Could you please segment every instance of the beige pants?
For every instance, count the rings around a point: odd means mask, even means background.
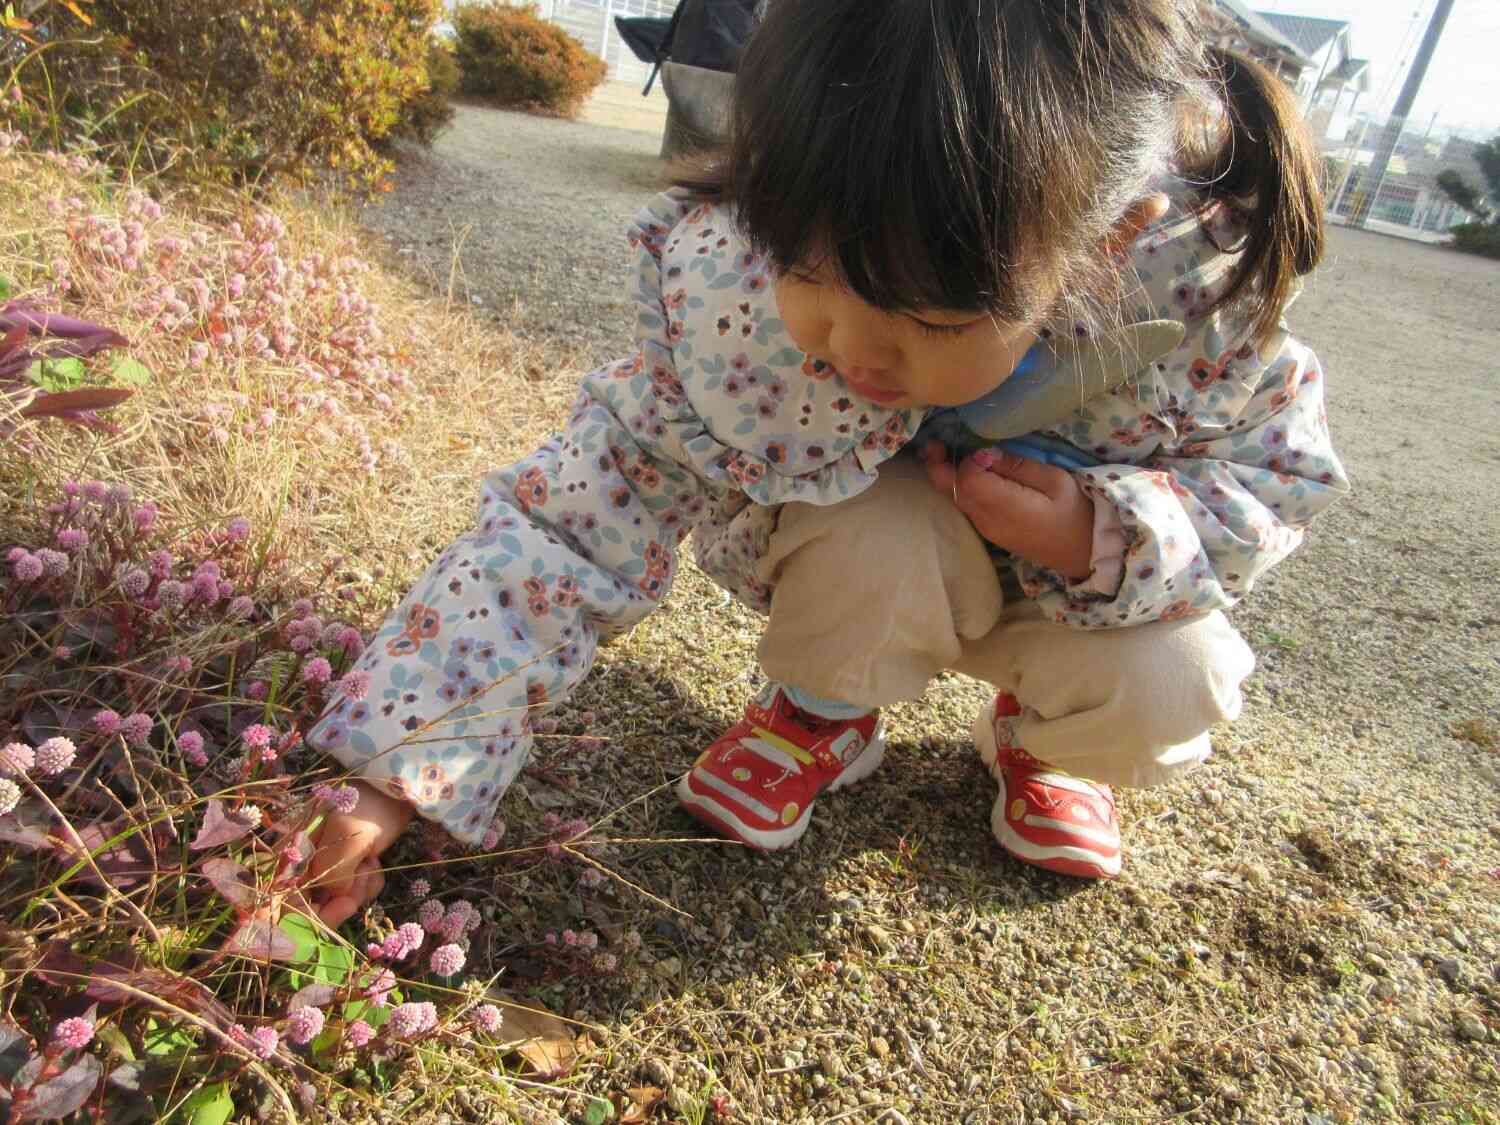
[[[759,658],[767,676],[828,699],[874,707],[919,697],[934,674],[947,668],[984,680],[1015,695],[1025,709],[1016,726],[1017,742],[1036,757],[1066,771],[1107,784],[1141,786],[1161,783],[1208,756],[1210,726],[1236,717],[1242,708],[1240,685],[1255,667],[1253,653],[1220,612],[1117,629],[1082,630],[1053,623],[1029,600],[1005,605],[997,572],[981,538],[948,498],[933,490],[918,464],[899,457],[881,468],[878,483],[854,499],[827,508],[794,502],[783,506],[762,575],[777,584]]]

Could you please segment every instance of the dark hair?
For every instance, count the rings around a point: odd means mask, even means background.
[[[1311,269],[1321,253],[1321,206],[1315,160],[1288,92],[1262,68],[1224,52],[1205,50],[1186,0],[774,0],[740,62],[728,149],[675,170],[675,182],[698,194],[730,202],[749,241],[782,267],[828,263],[855,294],[879,308],[986,310],[1009,322],[1033,322],[1049,311],[1040,304],[1061,286],[1091,292],[1109,267],[1102,249],[1110,231],[1158,172],[1173,166],[1200,184],[1204,207],[1221,202],[1243,215],[1249,226],[1235,273],[1219,304],[1247,297],[1256,334],[1273,330],[1296,276]],[[1188,126],[1188,108],[1211,100],[1216,86],[1227,109],[1210,129]]]

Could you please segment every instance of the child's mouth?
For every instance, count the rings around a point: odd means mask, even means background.
[[[836,368],[847,386],[861,396],[877,403],[886,404],[904,399],[906,395],[904,391],[884,389],[865,381],[867,369],[854,367],[848,369]]]

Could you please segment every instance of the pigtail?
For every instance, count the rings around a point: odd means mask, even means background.
[[[1217,299],[1216,308],[1244,298],[1249,301],[1255,339],[1264,340],[1275,331],[1298,278],[1310,272],[1320,260],[1324,245],[1324,212],[1320,168],[1315,148],[1303,125],[1292,91],[1276,76],[1256,62],[1223,48],[1207,49],[1213,79],[1221,89],[1227,121],[1226,135],[1202,171],[1202,194],[1206,205],[1222,201],[1242,222],[1245,236],[1235,249],[1241,254],[1229,288]]]

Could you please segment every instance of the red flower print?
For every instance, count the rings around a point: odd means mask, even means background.
[[[548,500],[549,492],[545,476],[540,468],[532,467],[523,471],[518,478],[513,495],[522,511],[529,514],[534,507],[544,506]]]
[[[1166,622],[1178,619],[1187,616],[1191,611],[1190,603],[1186,599],[1176,601],[1170,604],[1161,612],[1159,620]]]

